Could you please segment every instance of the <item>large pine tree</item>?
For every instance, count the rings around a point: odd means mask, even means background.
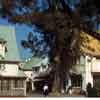
[[[100,39],[98,33],[92,34],[94,33],[90,31],[95,31],[95,24],[96,26],[99,22],[99,15],[100,11],[98,2],[96,1],[98,0],[82,0],[76,4],[74,0],[72,3],[72,0],[40,0],[46,2],[47,6],[47,8],[41,11],[39,7],[36,6],[38,0],[1,0],[2,5],[1,9],[1,13],[2,17],[7,17],[10,22],[17,23],[21,23],[33,25],[36,25],[39,30],[40,30],[42,35],[43,35],[43,41],[41,41],[46,43],[46,45],[44,48],[44,49],[48,47],[50,48],[50,51],[48,53],[50,58],[50,62],[51,62],[53,66],[52,67],[55,73],[54,75],[55,77],[53,90],[55,91],[59,91],[59,93],[64,86],[64,82],[68,76],[69,74],[69,70],[74,63],[75,65],[75,63],[79,56],[80,52],[79,46],[81,42],[80,37],[80,31],[85,31],[89,34],[96,37],[96,38]],[[26,48],[31,48],[32,52],[38,53],[42,53],[39,48],[37,49],[35,49],[39,43],[36,45],[34,45],[36,41],[34,41],[34,39],[27,38],[29,39],[25,41],[23,39],[22,44],[22,46]],[[16,10],[20,10],[18,11],[22,13],[21,14],[17,13]],[[74,7],[74,9],[70,8],[73,7]],[[31,36],[33,35],[29,35],[29,37]],[[44,51],[46,50],[41,50]],[[80,0],[76,0],[78,1]]]

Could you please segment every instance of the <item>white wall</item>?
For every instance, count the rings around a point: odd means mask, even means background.
[[[18,65],[16,64],[5,64],[5,70],[3,71],[2,72],[3,75],[14,76],[12,75],[17,75],[18,73]]]
[[[100,59],[94,59],[92,62],[92,72],[100,72]]]
[[[81,56],[79,60],[75,66],[73,66],[73,72],[76,72],[76,74],[81,74],[82,76],[82,82],[83,80],[82,84],[82,88],[85,92],[86,90],[86,86],[88,83],[89,81],[92,85],[93,87],[93,74],[90,72],[100,72],[100,59],[96,59],[95,57],[91,57],[87,55],[85,56]]]
[[[77,60],[77,64],[76,65],[72,67],[73,72],[75,72],[77,74],[82,74],[85,70],[85,57],[84,56],[80,56],[80,59]]]
[[[92,58],[88,56],[80,56],[79,62],[76,64],[77,65],[73,67],[73,68],[76,73],[77,74],[81,74],[82,76],[82,90],[86,91],[86,86],[88,83],[89,81],[93,86],[93,77],[91,73],[92,67]]]
[[[24,72],[27,77],[26,82],[30,80],[29,79],[35,80],[34,79],[34,77],[38,75],[35,73],[32,72],[34,71],[24,71]],[[32,83],[31,82],[32,87],[32,91],[36,90],[35,89],[34,84],[35,83],[31,81]]]
[[[29,78],[31,78],[33,74],[33,72],[31,71],[24,71],[25,75]]]
[[[24,72],[27,77],[27,78],[34,79],[34,77],[38,75],[39,74],[32,71],[24,71]]]
[[[82,88],[85,92],[86,91],[86,87],[88,83],[91,83],[93,87],[93,77],[91,72],[92,68],[92,66],[91,68],[92,64],[91,61],[92,63],[92,58],[88,56],[86,56],[85,59],[85,64],[84,68],[85,68],[83,73],[82,74],[82,79],[83,77],[82,81],[83,80],[82,84]]]

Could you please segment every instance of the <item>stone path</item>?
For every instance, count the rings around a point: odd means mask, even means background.
[[[54,94],[50,94],[46,97],[83,97],[84,98],[86,96],[74,94],[70,96],[67,94],[61,94],[58,96],[52,95]],[[38,93],[34,92],[35,93],[27,94],[26,98],[27,97],[44,97],[42,93]]]

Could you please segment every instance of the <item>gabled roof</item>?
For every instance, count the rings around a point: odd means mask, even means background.
[[[92,36],[84,32],[81,32],[80,35],[80,40],[81,40],[80,44],[81,42],[80,47],[81,52],[95,56],[93,55],[100,55],[100,40],[99,40]],[[94,34],[95,34],[95,33],[94,32]]]
[[[6,43],[7,51],[5,56],[5,60],[11,60],[20,61],[19,53],[18,50],[16,41],[15,28],[11,26],[5,25],[0,25],[0,38],[6,41]]]
[[[27,60],[24,64],[23,68],[21,69],[26,70],[32,70],[32,67],[37,67],[42,65],[40,64],[42,64],[46,65],[48,62],[47,58],[44,59],[40,57],[41,58],[37,57],[31,57],[33,58],[29,58],[29,60]]]

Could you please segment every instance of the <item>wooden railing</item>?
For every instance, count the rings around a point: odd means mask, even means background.
[[[12,97],[13,95],[16,96],[24,96],[24,89],[22,88],[16,88],[12,89]]]
[[[12,91],[10,90],[0,90],[0,96],[11,96]]]
[[[7,90],[3,90],[1,91],[0,89],[0,96],[25,96],[24,93],[24,89],[22,88],[13,88],[15,89]]]

